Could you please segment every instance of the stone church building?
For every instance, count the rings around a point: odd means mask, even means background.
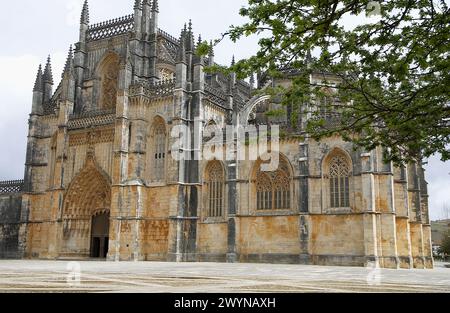
[[[55,85],[50,60],[38,71],[33,91],[24,181],[0,182],[0,258],[62,259],[103,258],[113,261],[261,262],[303,264],[366,266],[370,261],[387,268],[432,268],[431,235],[427,204],[427,185],[421,164],[410,164],[400,169],[383,162],[382,150],[360,151],[338,137],[328,138],[318,142],[303,136],[290,136],[302,133],[306,116],[299,116],[296,128],[288,127],[290,116],[270,118],[264,113],[278,105],[257,91],[268,84],[288,84],[295,73],[286,73],[285,78],[273,80],[259,76],[257,82],[237,80],[235,74],[207,73],[205,67],[214,64],[214,51],[203,57],[196,54],[197,42],[190,22],[176,38],[158,28],[158,1],[136,0],[133,14],[97,24],[90,24],[87,0],[82,10],[79,41],[70,49],[61,82]],[[261,170],[262,160],[176,160],[173,156],[175,139],[170,135],[175,127],[183,125],[195,131],[194,120],[220,128],[230,125],[276,123],[287,129],[288,135],[279,140],[279,167],[270,173]],[[181,149],[192,154],[203,147],[192,144]],[[335,79],[318,72],[310,80]],[[237,139],[233,137],[224,144],[232,147]]]

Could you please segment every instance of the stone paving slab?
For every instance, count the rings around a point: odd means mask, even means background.
[[[434,270],[406,270],[372,269],[353,267],[340,267],[293,265],[255,264],[189,263],[125,262],[82,261],[74,263],[67,261],[0,261],[0,292],[66,292],[77,293],[81,292],[156,293],[160,292],[179,293],[234,293],[273,292],[277,293],[318,292],[418,292],[450,292],[450,269],[438,264]]]

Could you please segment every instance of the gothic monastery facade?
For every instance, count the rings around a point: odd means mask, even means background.
[[[279,143],[279,167],[270,173],[261,170],[262,160],[178,160],[173,157],[175,140],[171,134],[175,127],[182,125],[196,132],[195,121],[222,129],[227,125],[261,124],[269,119],[264,113],[273,107],[269,97],[256,92],[267,84],[289,84],[291,76],[269,81],[259,77],[258,82],[237,80],[234,74],[206,74],[205,67],[215,64],[213,50],[206,56],[198,56],[191,23],[176,38],[158,28],[158,1],[136,0],[134,14],[97,24],[90,24],[88,4],[84,4],[81,19],[79,40],[69,52],[61,82],[55,86],[50,61],[38,71],[33,92],[24,181],[0,182],[0,257],[44,259],[103,258],[113,261],[261,262],[303,264],[364,266],[371,262],[387,268],[432,268],[431,235],[427,204],[429,199],[422,164],[413,164],[400,168],[383,162],[381,148],[370,151],[354,150],[352,144],[337,137],[317,141],[301,136],[283,136]],[[192,141],[181,149],[190,155],[203,148]],[[301,133],[306,117],[299,116],[296,129],[286,128],[288,132]],[[291,117],[287,116],[276,121],[283,128]],[[310,78],[321,81],[326,74],[318,73]],[[236,137],[230,137],[225,144],[234,147]]]

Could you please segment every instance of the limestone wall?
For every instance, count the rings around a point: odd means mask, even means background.
[[[0,195],[0,259],[9,258],[20,258],[21,256],[19,245],[19,236],[21,212],[22,199],[21,195]]]

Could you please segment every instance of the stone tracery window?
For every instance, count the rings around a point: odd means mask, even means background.
[[[259,173],[258,177],[257,178],[257,209],[260,210],[268,210],[272,209],[272,202],[273,190],[272,181],[268,174],[263,173]]]
[[[213,161],[208,164],[206,171],[206,178],[207,200],[207,217],[222,217],[224,213],[224,182],[225,180],[223,167],[219,161]]]
[[[153,148],[154,150],[152,155],[153,157],[152,163],[153,175],[153,180],[157,182],[163,182],[165,175],[165,170],[166,148],[166,131],[164,123],[158,120],[153,132],[153,139],[154,143]]]
[[[329,169],[330,191],[330,204],[332,208],[346,207],[350,207],[349,198],[349,184],[350,168],[349,164],[344,156],[339,155],[333,157],[330,162]]]
[[[261,164],[258,165],[258,169],[256,177],[256,204],[258,210],[270,210],[291,209],[291,181],[289,167],[287,163],[284,159],[280,158],[280,164],[277,170],[273,172],[265,172],[261,171]]]
[[[117,60],[109,62],[106,64],[102,74],[102,80],[101,107],[104,109],[112,109],[116,107],[117,98],[118,82],[119,68],[119,64]]]

